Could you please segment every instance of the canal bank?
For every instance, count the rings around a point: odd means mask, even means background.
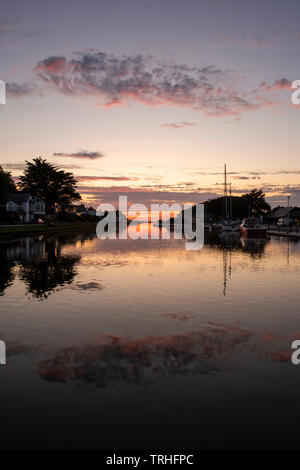
[[[271,230],[267,230],[267,234],[269,235],[276,236],[284,237],[295,238],[300,239],[300,232],[295,232],[281,231]]]
[[[97,223],[93,223],[66,223],[51,225],[47,225],[43,224],[39,225],[35,224],[29,225],[6,225],[0,226],[0,236],[5,236],[11,234],[15,234],[24,235],[32,233],[42,233],[55,232],[70,231],[91,230],[96,228]]]

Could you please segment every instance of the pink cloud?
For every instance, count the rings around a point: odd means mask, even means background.
[[[196,126],[197,124],[193,122],[185,121],[181,121],[183,122],[173,122],[161,124],[160,128],[161,127],[169,128],[173,129],[177,129],[180,128]]]
[[[35,68],[38,78],[60,93],[76,96],[88,96],[93,97],[98,105],[108,107],[136,102],[149,106],[166,106],[186,107],[203,113],[208,116],[232,116],[238,118],[242,112],[258,109],[269,104],[268,100],[260,98],[252,91],[244,91],[238,88],[242,78],[232,71],[220,69],[213,65],[197,66],[189,66],[172,62],[160,62],[149,56],[116,56],[93,50],[83,53],[77,53],[69,59],[55,56],[39,61]],[[181,123],[169,123],[169,127],[176,128],[194,124],[183,122]]]
[[[289,80],[285,78],[275,80],[273,83],[270,84],[266,82],[261,83],[260,88],[269,91],[276,91],[287,90],[291,90],[291,86],[292,82]]]

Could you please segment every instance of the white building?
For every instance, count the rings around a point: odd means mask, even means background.
[[[76,205],[76,213],[80,215],[85,214],[87,214],[87,209],[84,204],[79,204],[81,205]]]
[[[45,215],[45,204],[43,200],[36,196],[32,196],[28,193],[16,193],[10,194],[9,199],[6,204],[6,211],[16,213],[19,217],[21,223],[26,222],[31,222],[35,219],[41,217]]]

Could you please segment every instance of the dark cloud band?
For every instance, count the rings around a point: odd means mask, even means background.
[[[81,159],[95,160],[104,157],[104,154],[98,151],[94,152],[89,151],[85,150],[82,150],[75,153],[63,153],[65,152],[53,153],[54,158],[55,157],[67,157]]]

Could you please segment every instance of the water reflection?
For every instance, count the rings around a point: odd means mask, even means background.
[[[46,299],[52,292],[63,286],[72,282],[77,273],[76,266],[80,260],[80,256],[62,255],[62,247],[69,244],[74,244],[79,237],[75,235],[51,236],[42,235],[38,237],[24,237],[18,238],[5,244],[2,242],[0,251],[1,255],[1,266],[0,291],[3,296],[6,288],[12,285],[14,279],[18,278],[24,282],[26,286],[26,293],[40,300]],[[86,236],[80,235],[81,242],[84,243]]]
[[[0,261],[1,265],[0,276],[0,296],[3,296],[5,291],[8,287],[12,285],[15,277],[14,272],[13,274],[14,261],[9,259],[7,255],[7,249],[6,245],[0,244]]]
[[[228,251],[236,250],[250,255],[254,258],[261,258],[265,255],[266,249],[271,240],[267,239],[251,239],[244,237],[239,234],[234,233],[230,234],[224,234],[207,234],[205,237],[205,244],[211,246],[218,246],[221,250]]]
[[[102,335],[98,337],[98,344],[92,344],[81,347],[74,346],[62,349],[46,359],[39,362],[37,368],[39,376],[46,380],[57,382],[76,382],[89,388],[106,388],[121,382],[138,385],[148,385],[152,382],[161,379],[170,379],[175,377],[199,374],[209,375],[241,368],[242,364],[241,353],[253,354],[260,358],[268,358],[275,362],[289,362],[292,354],[290,349],[279,349],[277,343],[279,338],[269,333],[259,333],[247,330],[235,325],[216,324],[211,322],[200,330],[182,334],[162,336],[149,336],[144,338],[133,340],[124,337],[108,335]]]
[[[153,437],[157,435],[157,422],[164,424],[160,441],[147,441],[164,445],[166,436],[170,436],[171,447],[177,435],[179,449],[184,438],[198,446],[199,434],[195,432],[200,422],[204,435],[211,428],[211,443],[219,426],[227,424],[220,434],[221,443],[232,427],[237,435],[253,420],[257,437],[257,422],[264,422],[261,417],[265,410],[278,421],[276,431],[290,429],[285,420],[279,421],[277,412],[282,404],[291,403],[291,415],[299,421],[300,412],[295,413],[299,376],[299,370],[291,364],[291,346],[293,339],[299,339],[299,304],[300,244],[286,239],[250,240],[237,237],[206,235],[203,250],[185,251],[185,241],[173,239],[132,239],[99,240],[95,234],[79,233],[16,238],[0,242],[1,338],[6,341],[8,367],[1,368],[1,402],[5,411],[10,413],[5,425],[12,446],[18,440],[24,447],[24,437],[30,435],[31,442],[41,439],[41,447],[49,441],[49,419],[53,425],[53,435],[62,443],[68,438],[71,446],[89,445],[91,436],[108,449],[123,442],[128,432],[128,422],[135,422],[128,448],[149,428]],[[124,424],[117,439],[115,434],[123,420]],[[111,429],[110,437],[103,443],[107,429]],[[90,422],[94,419],[95,425],[92,433]],[[102,433],[99,440],[99,419]]]
[[[21,279],[26,284],[26,293],[39,300],[44,300],[52,293],[63,287],[71,284],[73,289],[80,291],[93,291],[103,289],[102,284],[97,280],[92,279],[85,283],[72,284],[75,278],[78,272],[77,268],[81,258],[78,248],[88,246],[89,242],[98,241],[97,250],[101,249],[100,242],[95,233],[79,234],[42,235],[16,238],[9,241],[1,241],[0,248],[1,271],[0,278],[0,295],[4,295],[6,289],[12,285],[15,279]],[[211,234],[207,233],[205,237],[205,245],[215,247],[223,252],[224,287],[224,295],[226,295],[227,285],[232,272],[231,251],[240,251],[254,258],[263,258],[269,240],[244,239],[235,234],[227,235]],[[107,240],[106,242],[110,248],[120,249],[124,252],[132,250],[143,251],[161,249],[163,242],[168,243],[168,240],[157,240],[141,239],[136,241],[119,239],[119,233],[116,240]],[[111,266],[115,265],[124,266],[127,262],[118,259],[100,261],[95,259],[95,265]],[[183,241],[174,239],[174,233],[171,234],[172,243],[184,250]],[[148,224],[142,224],[140,231],[149,234],[153,228]],[[161,229],[155,229],[157,234],[161,233]],[[72,251],[76,246],[76,254]]]

